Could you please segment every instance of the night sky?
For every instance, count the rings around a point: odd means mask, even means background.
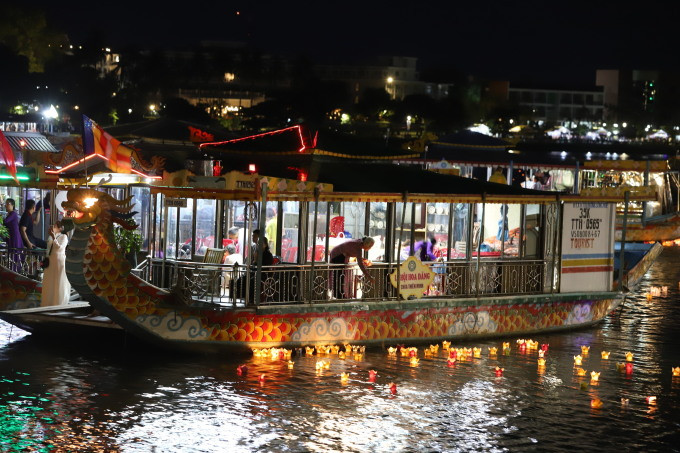
[[[678,2],[644,1],[632,6],[627,2],[610,2],[611,6],[594,1],[551,2],[547,1],[427,2],[404,1],[286,2],[249,1],[241,2],[194,0],[180,4],[122,0],[107,6],[107,2],[37,2],[37,6],[47,11],[48,23],[67,32],[74,43],[83,42],[93,30],[100,30],[113,48],[134,43],[151,46],[173,45],[178,46],[190,45],[205,39],[245,41],[267,51],[309,56],[316,60],[348,59],[376,55],[402,55],[419,57],[421,65],[448,65],[470,74],[499,79],[543,81],[556,84],[593,85],[596,68],[677,69],[680,65],[677,25],[680,9]]]

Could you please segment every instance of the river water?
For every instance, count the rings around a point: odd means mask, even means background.
[[[595,327],[566,333],[534,336],[532,340],[549,344],[545,369],[538,369],[536,351],[521,353],[513,337],[510,356],[501,354],[501,339],[454,345],[483,348],[482,356],[447,366],[447,353],[440,348],[436,355],[426,357],[421,345],[418,366],[411,366],[409,357],[391,357],[383,350],[367,351],[363,357],[294,356],[292,369],[285,360],[266,358],[188,357],[146,350],[137,344],[45,343],[0,321],[0,451],[248,452],[255,451],[283,452],[562,451],[680,451],[680,377],[673,377],[671,368],[680,366],[680,248],[666,248],[639,285],[628,297],[623,309]],[[581,368],[601,372],[598,383],[576,375],[573,356],[581,353],[581,345],[591,346]],[[625,362],[625,352],[634,353],[632,374],[617,370],[617,363]],[[647,300],[646,293],[659,286],[668,286],[668,295]],[[329,368],[317,372],[317,361],[329,361]],[[499,347],[498,357],[489,357],[487,347]],[[249,371],[239,376],[237,366],[246,364]],[[377,370],[375,382],[369,382],[369,370]],[[502,377],[494,375],[497,365],[505,369]],[[600,408],[590,407],[594,398],[603,402]],[[648,404],[647,396],[657,396],[656,404]],[[612,353],[607,360],[601,358],[602,350]],[[341,380],[341,373],[349,373],[348,381]],[[396,383],[396,394],[387,386]]]

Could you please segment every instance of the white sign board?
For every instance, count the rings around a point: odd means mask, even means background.
[[[613,203],[599,202],[564,203],[561,260],[561,277],[560,292],[611,291],[613,283],[615,206]]]

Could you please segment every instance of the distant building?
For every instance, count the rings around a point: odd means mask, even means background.
[[[601,88],[585,89],[562,89],[542,88],[520,87],[508,85],[508,100],[528,112],[533,121],[545,123],[550,123],[568,126],[580,124],[590,125],[602,121],[604,108],[604,95]]]
[[[436,99],[442,99],[449,95],[451,84],[443,84],[424,82],[419,79],[419,74],[417,70],[417,58],[413,57],[393,56],[389,57],[379,57],[375,62],[368,64],[319,64],[315,65],[315,74],[322,80],[346,82],[351,89],[353,100],[356,103],[367,88],[377,89],[381,88],[385,89],[392,99],[402,100],[407,96],[417,94],[424,94]]]
[[[657,102],[657,94],[661,75],[659,71],[645,70],[600,69],[596,71],[596,85],[603,88],[604,92],[605,112],[604,116],[606,121],[625,121],[632,115],[642,112],[653,113]]]

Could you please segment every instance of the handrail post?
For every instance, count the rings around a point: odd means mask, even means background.
[[[484,191],[482,194],[482,210],[477,248],[476,273],[476,297],[479,297],[480,293],[480,277],[481,265],[480,261],[481,257],[481,245],[483,241],[484,233],[485,211],[486,199],[486,195]]]
[[[627,217],[630,198],[630,191],[624,191],[624,206],[623,223],[621,239],[621,247],[619,259],[619,264],[618,287],[621,292],[623,289],[623,277],[625,269],[625,265],[624,261],[625,257],[625,246],[627,226]],[[616,214],[614,211],[614,219]]]
[[[264,246],[264,218],[266,217],[266,213],[267,191],[268,185],[266,181],[263,182],[259,181],[256,183],[261,184],[261,196],[262,196],[260,209],[260,213],[258,221],[258,228],[260,232],[258,236],[257,253],[257,263],[255,283],[255,306],[259,307],[261,296],[260,292],[261,288],[262,258]]]
[[[311,245],[312,249],[311,254],[311,267],[308,288],[308,302],[312,305],[313,297],[313,287],[315,264],[316,240],[317,225],[318,217],[318,209],[319,191],[318,187],[314,187],[314,213],[312,238]]]

